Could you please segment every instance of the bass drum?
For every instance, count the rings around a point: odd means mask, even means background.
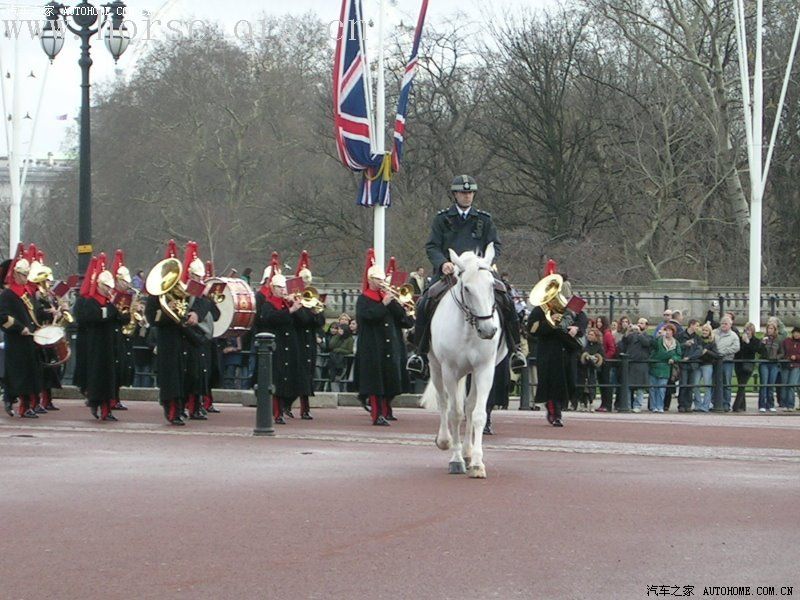
[[[34,341],[42,350],[43,361],[45,366],[53,367],[57,367],[67,362],[70,356],[70,349],[65,329],[55,325],[49,325],[41,328],[34,332]]]
[[[217,277],[206,280],[207,289],[210,300],[215,301],[220,312],[220,318],[214,322],[213,338],[234,338],[248,333],[253,327],[256,315],[255,300],[255,294],[247,283],[243,280],[232,278]]]

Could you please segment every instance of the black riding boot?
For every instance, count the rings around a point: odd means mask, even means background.
[[[496,293],[496,302],[502,314],[505,327],[507,344],[510,358],[509,363],[511,371],[518,372],[527,366],[527,359],[521,349],[521,331],[519,317],[516,312],[513,300],[509,297],[507,293],[497,290]]]
[[[429,349],[429,342],[430,336],[428,322],[429,320],[427,312],[428,296],[424,295],[417,301],[414,331],[414,339],[416,347],[416,353],[412,353],[407,360],[406,369],[417,376],[424,378],[428,370],[427,356]]]

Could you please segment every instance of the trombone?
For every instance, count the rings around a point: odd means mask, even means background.
[[[313,313],[318,314],[324,311],[326,307],[324,303],[320,299],[320,295],[318,291],[315,287],[307,286],[301,294],[296,294],[295,298],[299,299],[302,306],[311,310]]]
[[[414,289],[409,283],[398,287],[392,285],[385,281],[381,281],[380,286],[384,294],[390,295],[392,297],[403,307],[407,315],[414,318],[416,313],[416,305],[413,297],[414,295]]]

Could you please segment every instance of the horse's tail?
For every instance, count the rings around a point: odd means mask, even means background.
[[[431,380],[429,381],[421,398],[421,404],[424,409],[433,409],[438,410],[440,398],[438,393]],[[462,408],[462,410],[466,399],[466,389],[467,377],[462,377],[457,384],[457,397]]]
[[[429,381],[421,398],[421,404],[424,409],[434,409],[438,410],[439,395],[432,381]]]

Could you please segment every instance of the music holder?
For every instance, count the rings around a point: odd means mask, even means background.
[[[566,310],[569,310],[577,314],[582,311],[587,303],[587,301],[577,295],[573,295],[568,302],[566,306]]]
[[[301,277],[294,277],[290,278],[287,278],[286,283],[287,294],[291,295],[301,294],[305,289],[305,283]]]
[[[60,299],[64,297],[65,295],[69,293],[70,287],[67,283],[63,281],[59,281],[53,286],[52,291],[55,296]]]
[[[205,291],[205,284],[190,278],[186,285],[186,290],[188,295],[195,297],[200,297],[204,295]]]
[[[409,276],[409,272],[398,271],[394,271],[391,276],[391,280],[390,284],[395,287],[400,287],[406,284],[408,280]]]

